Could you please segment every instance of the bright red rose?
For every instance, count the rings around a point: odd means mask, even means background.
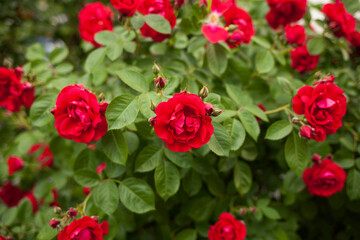
[[[322,11],[326,15],[328,20],[328,24],[330,28],[333,32],[335,36],[340,37],[345,36],[355,31],[356,26],[356,22],[354,17],[346,11],[346,10],[343,3],[330,3],[324,5]]]
[[[12,112],[17,112],[20,110],[21,106],[20,96],[21,96],[23,89],[23,87],[21,83],[21,75],[17,74],[16,73],[13,69],[9,69],[4,67],[0,67],[0,106],[3,107]]]
[[[35,97],[35,88],[33,88],[29,82],[26,82],[22,84],[22,86],[23,90],[20,96],[20,101],[23,106],[28,109],[29,108],[31,107],[34,101]]]
[[[17,187],[13,186],[11,182],[7,182],[0,190],[0,197],[6,206],[10,207],[17,206],[21,199],[26,196],[26,192]]]
[[[6,238],[2,236],[0,236],[0,240],[11,240],[11,238]]]
[[[108,127],[105,116],[105,112],[107,104],[99,104],[95,95],[81,85],[70,85],[63,89],[58,96],[56,103],[56,107],[52,111],[55,118],[55,126],[60,136],[64,138],[73,140],[82,143],[87,143],[98,140],[105,135]]]
[[[294,26],[287,25],[285,28],[285,32],[288,43],[292,44],[296,44],[299,45],[303,44],[306,38],[305,31],[304,27],[300,25],[292,25]]]
[[[316,163],[310,168],[306,169],[303,174],[303,180],[307,187],[310,194],[319,196],[324,197],[328,197],[343,189],[346,178],[346,173],[339,165],[335,163],[330,159],[324,159],[320,164]]]
[[[198,95],[190,94],[184,91],[184,92],[175,94],[172,98],[165,102],[160,103],[155,109],[156,117],[156,121],[154,125],[154,130],[157,136],[163,140],[171,151],[180,152],[184,152],[188,151],[192,148],[199,148],[210,140],[214,130],[211,122],[212,120],[206,113],[205,105]]]
[[[301,73],[315,69],[317,65],[319,60],[319,56],[317,55],[310,55],[309,53],[306,45],[302,45],[302,46],[297,47],[291,51],[290,55],[291,59],[291,67]]]
[[[38,150],[42,148],[43,150],[43,151],[39,157],[38,156],[37,161],[41,163],[41,167],[52,167],[53,165],[53,156],[52,152],[51,152],[48,144],[43,143],[39,143],[39,144],[34,145],[29,149],[28,153],[31,154],[32,154],[39,151]]]
[[[303,17],[306,11],[306,8],[307,0],[267,0],[268,6],[269,4],[270,9],[269,13],[266,15],[266,19],[268,23],[272,28],[276,29],[280,26],[286,26],[286,25],[299,20]]]
[[[142,4],[142,1],[144,0],[111,0],[110,2],[114,8],[118,10],[123,16],[130,17],[134,15],[140,4]]]
[[[26,198],[31,202],[33,210],[33,213],[36,213],[38,211],[39,207],[38,202],[33,193],[33,189],[30,193],[26,194],[25,198]]]
[[[356,48],[360,48],[360,32],[356,31],[355,31],[351,33],[346,36],[348,41],[349,41],[352,46]]]
[[[112,18],[113,14],[111,11],[110,7],[106,7],[100,2],[95,2],[93,3],[86,4],[84,8],[80,11],[79,16],[79,31],[81,36],[85,41],[90,42],[96,47],[100,47],[101,45],[97,43],[94,39],[95,34],[101,31],[105,30],[112,31],[113,29]]]
[[[7,159],[8,167],[8,174],[11,175],[15,172],[20,170],[22,169],[24,165],[24,161],[20,158],[16,156],[9,156],[8,161]]]
[[[172,29],[175,27],[176,23],[176,16],[174,15],[174,11],[169,0],[146,0],[139,6],[138,10],[141,14],[145,15],[150,14],[157,14],[165,18],[169,21],[170,24]],[[164,40],[170,36],[170,34],[163,34],[156,31],[146,24],[140,28],[141,34],[145,37],[150,37],[156,42],[160,42]]]
[[[253,35],[254,37],[255,31],[253,25],[252,20],[249,14],[244,10],[238,7],[234,4],[226,11],[225,11],[223,15],[225,19],[227,28],[230,25],[235,25],[237,26],[235,30],[229,33],[229,35],[227,41],[228,45],[232,48],[244,43],[246,44],[250,42],[250,41]]]
[[[58,240],[101,240],[103,239],[103,235],[107,235],[108,234],[109,226],[107,222],[108,221],[105,221],[100,224],[99,224],[93,219],[91,217],[85,216],[78,220],[74,219],[71,224],[65,227],[63,231],[60,232],[58,236]]]
[[[219,217],[219,221],[209,228],[208,236],[209,240],[243,240],[246,236],[246,226],[242,222],[237,220],[229,213],[222,213]]]
[[[336,132],[338,128],[342,126],[342,119],[346,112],[347,105],[343,90],[338,87],[332,82],[323,82],[314,88],[310,86],[305,86],[299,89],[296,96],[292,99],[294,112],[298,114],[305,114],[305,116],[310,125],[315,129],[313,138],[318,141],[321,141],[325,140],[325,134],[332,134]]]

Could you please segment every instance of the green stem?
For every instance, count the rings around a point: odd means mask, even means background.
[[[266,113],[267,115],[280,112],[284,110],[286,111],[286,110],[290,105],[291,104],[287,104],[285,105],[273,110],[265,111],[265,115]]]

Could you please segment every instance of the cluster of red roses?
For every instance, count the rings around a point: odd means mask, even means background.
[[[4,107],[8,110],[12,112],[18,112],[22,105],[26,108],[30,108],[35,98],[34,93],[35,89],[31,86],[32,85],[28,82],[21,83],[23,71],[22,68],[18,67],[14,69],[9,69],[4,67],[0,67],[0,107]]]
[[[220,41],[226,41],[229,47],[233,48],[243,43],[248,44],[255,33],[251,17],[246,11],[242,9],[237,6],[234,0],[228,0],[224,1],[216,0],[211,1],[211,12],[208,17],[206,24],[202,26],[202,31],[205,37],[212,43],[216,43]],[[225,24],[221,24],[221,15],[225,19]],[[208,3],[204,1],[199,3],[200,5]]]

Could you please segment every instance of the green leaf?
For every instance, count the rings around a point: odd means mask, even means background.
[[[108,45],[112,44],[116,42],[116,34],[114,32],[105,30],[103,31],[101,31],[95,34],[94,38],[97,43],[103,45],[107,46]]]
[[[255,105],[248,105],[244,107],[244,109],[250,112],[254,115],[261,119],[262,120],[266,122],[268,122],[269,121],[264,111],[257,106]]]
[[[346,182],[346,191],[348,196],[350,200],[353,200],[360,199],[360,172],[354,168],[355,169],[350,170],[347,177]]]
[[[305,140],[301,139],[295,131],[293,131],[289,136],[286,141],[285,146],[285,158],[287,163],[291,170],[295,172],[298,176],[301,175],[306,168],[310,160],[310,155],[309,150],[307,144]]]
[[[52,116],[51,111],[55,106],[55,102],[57,97],[55,94],[49,93],[38,97],[34,102],[31,107],[30,112],[30,118],[32,125],[39,127],[43,126],[47,124],[53,119],[54,119],[53,114]]]
[[[201,177],[197,172],[193,170],[189,170],[186,174],[183,179],[183,185],[182,185],[185,191],[189,196],[193,196],[197,194],[200,190],[202,186],[202,181]]]
[[[134,16],[130,18],[130,22],[134,29],[138,30],[139,29],[144,25],[145,21],[143,17],[141,16]]]
[[[257,52],[255,59],[255,64],[256,70],[260,73],[265,73],[270,72],[273,68],[275,64],[274,59],[270,52],[266,50],[259,50],[261,51]]]
[[[44,60],[46,55],[45,51],[44,46],[39,43],[36,43],[27,48],[26,53],[25,55],[27,60],[31,61],[36,60]]]
[[[100,179],[98,175],[94,172],[90,170],[86,169],[82,169],[74,172],[74,177],[75,181],[84,187],[93,187],[97,185],[99,183]]]
[[[302,176],[297,176],[294,172],[290,171],[288,171],[285,175],[283,182],[284,189],[289,192],[293,193],[297,193],[303,190],[305,186],[304,182],[303,181]]]
[[[151,109],[151,101],[153,101],[156,105],[158,101],[156,100],[157,98],[157,94],[154,92],[147,92],[149,93],[144,93],[139,96],[139,104],[140,112],[148,119],[155,116],[157,115]]]
[[[225,84],[226,91],[229,96],[239,107],[244,106],[248,104],[251,104],[249,97],[246,93],[244,93],[240,87],[233,85],[229,84]]]
[[[260,46],[264,47],[265,48],[269,49],[271,48],[271,44],[266,38],[257,36],[253,36],[252,38],[252,42],[253,41]]]
[[[279,63],[283,66],[287,65],[286,64],[286,60],[284,56],[281,52],[278,51],[273,49],[272,51],[271,51],[273,55]]]
[[[232,120],[229,120],[224,123],[227,130],[227,131],[231,137],[231,150],[234,151],[238,150],[243,144],[245,140],[246,134],[245,130],[243,126],[239,120],[235,119],[230,119]]]
[[[290,134],[293,128],[292,124],[287,120],[280,120],[270,125],[270,126],[267,130],[265,137],[265,139],[274,140],[279,140],[285,137]]]
[[[213,122],[214,132],[210,140],[207,144],[211,150],[212,151],[219,156],[228,156],[231,146],[231,139],[226,130],[222,125],[216,122]]]
[[[238,192],[242,195],[246,194],[250,190],[252,183],[252,173],[250,168],[246,163],[241,161],[237,161],[235,165],[234,172],[234,183],[236,188]]]
[[[16,207],[11,207],[13,208],[8,208],[2,215],[2,224],[6,225],[4,226],[9,226],[13,224],[17,219],[17,212],[18,208]]]
[[[106,48],[104,47],[100,48],[99,48],[91,52],[86,59],[84,67],[85,71],[90,73],[95,70],[96,67],[102,63],[105,57],[106,53]]]
[[[162,148],[156,145],[148,145],[143,149],[137,157],[135,163],[135,172],[146,172],[151,171],[157,167],[160,162],[162,158],[163,154]]]
[[[280,219],[281,217],[276,209],[269,207],[264,207],[262,208],[261,209],[261,210],[265,216],[269,218],[269,219],[276,220]]]
[[[210,71],[215,75],[219,77],[224,73],[227,67],[228,61],[225,50],[223,47],[218,44],[212,44],[210,43],[207,48],[207,59]]]
[[[112,215],[116,210],[118,208],[119,200],[119,194],[118,189],[116,185],[113,181],[104,181],[95,188],[94,193],[94,200],[97,206],[108,215]]]
[[[79,169],[84,169],[95,170],[98,164],[94,150],[87,148],[86,148],[80,152],[76,158],[73,168],[74,171],[81,170]]]
[[[149,185],[144,181],[140,179],[134,178],[127,178],[120,183],[119,188],[120,199],[124,206],[131,211],[139,214],[147,212],[155,209],[155,197],[153,191]]]
[[[159,165],[157,167],[154,175],[156,191],[160,196],[162,198],[166,201],[172,196],[175,195],[179,188],[180,184],[180,175],[178,170],[175,165],[168,161],[161,161]]]
[[[134,122],[138,114],[139,110],[138,102],[138,98],[130,94],[122,94],[111,101],[111,102],[108,106],[106,112],[106,118],[109,126],[109,130],[122,128]]]
[[[126,41],[128,42],[123,43],[123,46],[124,50],[130,53],[134,53],[136,49],[136,43],[131,41]]]
[[[189,152],[174,152],[170,150],[167,148],[165,148],[165,156],[171,161],[178,166],[182,168],[190,168],[192,165],[193,158],[191,153]]]
[[[120,57],[123,52],[123,48],[119,43],[115,42],[116,43],[109,44],[106,48],[106,53],[110,60],[113,61],[114,61]]]
[[[307,46],[308,50],[311,55],[317,55],[321,54],[324,50],[325,49],[325,45],[324,41],[322,37],[315,37],[317,38],[313,38],[308,41]]]
[[[185,229],[180,232],[175,236],[175,240],[196,240],[197,238],[197,234],[196,230],[188,228],[189,229]]]
[[[168,20],[162,16],[157,14],[148,14],[144,16],[145,23],[150,27],[157,32],[164,34],[170,34],[172,29],[170,24]]]
[[[101,141],[102,141],[102,147],[105,154],[112,162],[125,166],[126,164],[127,159],[128,155],[128,150],[127,143],[123,135],[121,130],[111,130],[113,131],[108,131]]]
[[[58,232],[56,228],[54,229],[50,227],[51,226],[47,224],[42,227],[36,239],[41,240],[47,240],[55,238],[58,234]]]
[[[71,64],[67,62],[63,62],[65,63],[61,63],[55,67],[55,72],[58,74],[66,74],[71,72],[74,68],[75,67]]]
[[[259,125],[255,117],[249,112],[245,110],[243,110],[238,113],[239,117],[245,129],[254,140],[257,141],[257,139],[260,133],[260,130]]]
[[[66,47],[58,47],[60,48],[55,48],[50,54],[49,59],[50,57],[50,62],[54,65],[59,63],[63,61],[68,56],[69,52],[68,48]]]
[[[137,72],[130,70],[122,70],[116,72],[117,76],[126,84],[135,90],[139,92],[145,92],[149,90],[149,85],[144,76],[141,74]]]

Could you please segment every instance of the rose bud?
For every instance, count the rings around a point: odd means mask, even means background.
[[[302,126],[300,129],[300,133],[299,131],[300,136],[305,138],[310,139],[312,138],[312,129],[311,127],[306,125],[307,126]]]
[[[90,187],[84,187],[83,190],[84,195],[88,195],[90,192]]]
[[[16,172],[22,169],[24,165],[24,161],[20,158],[16,156],[9,156],[8,161],[7,159],[8,169],[8,173],[9,175],[13,175]]]
[[[207,103],[206,102],[205,107],[206,115],[211,116],[214,110],[213,106],[211,105],[213,104]]]
[[[55,219],[51,219],[49,223],[49,224],[52,228],[56,228],[60,223],[60,221]]]
[[[250,212],[254,214],[257,210],[257,208],[253,206],[250,207]]]
[[[333,155],[332,154],[328,154],[327,153],[326,158],[332,160],[333,159]]]
[[[96,170],[97,174],[101,174],[103,170],[104,171],[106,168],[106,162],[104,162],[98,166]]]
[[[300,124],[298,123],[300,122],[298,117],[293,117],[292,119],[292,123],[296,124]]]
[[[156,78],[155,82],[155,86],[159,89],[160,89],[160,90],[164,88],[166,84],[166,80],[164,78],[160,77]]]
[[[59,207],[54,207],[54,213],[58,215],[60,215],[62,213],[62,209]]]
[[[239,210],[239,214],[243,216],[243,214],[244,216],[247,212],[246,208],[240,208]]]
[[[212,114],[212,116],[214,116],[215,117],[220,115],[220,114],[224,111],[218,108],[215,108]]]
[[[73,209],[75,208],[70,208],[67,213],[70,218],[72,218],[76,217],[78,213],[77,210]]]
[[[155,112],[156,106],[153,102],[154,101],[150,100],[150,105],[151,103],[150,108],[153,112],[154,110]]]
[[[97,224],[99,221],[99,217],[97,216],[93,216],[91,217]]]
[[[200,90],[200,94],[199,94],[201,99],[203,100],[204,99],[209,95],[209,91],[207,87],[206,86],[202,86],[204,87]]]
[[[152,127],[153,126],[154,126],[156,122],[156,117],[153,117],[149,119],[149,121]]]
[[[321,160],[321,156],[317,154],[314,154],[312,157],[312,161],[317,164],[319,164]]]
[[[157,76],[160,72],[160,68],[159,67],[155,62],[152,68],[153,74]]]

